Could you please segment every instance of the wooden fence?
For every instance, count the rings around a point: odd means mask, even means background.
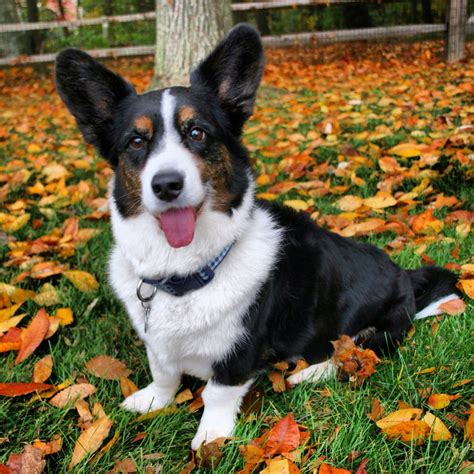
[[[330,43],[348,41],[416,37],[444,33],[446,40],[446,55],[448,62],[458,61],[464,57],[465,35],[474,33],[474,16],[467,18],[467,0],[450,0],[447,7],[445,24],[422,24],[336,30],[320,32],[307,32],[263,37],[264,44],[268,47],[290,46],[295,44],[304,45],[314,42],[323,43]],[[49,21],[45,22],[0,24],[0,34],[65,28],[69,30],[73,30],[85,26],[101,25],[106,32],[111,24],[156,20],[156,12],[141,13],[124,15],[106,16],[68,21]],[[258,2],[232,3],[232,11],[241,12],[316,5],[322,5],[329,6],[333,5],[365,3],[380,3],[380,0],[275,0]],[[153,54],[155,48],[152,44],[148,46],[130,46],[89,50],[88,53],[95,57],[103,58],[110,57],[145,55]],[[0,66],[20,64],[49,62],[54,61],[57,53],[50,53],[0,58]]]

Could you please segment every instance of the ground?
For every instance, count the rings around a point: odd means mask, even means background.
[[[244,139],[254,159],[260,198],[278,200],[310,214],[318,223],[344,235],[368,241],[387,251],[396,262],[411,269],[433,262],[469,277],[473,246],[471,227],[473,217],[472,144],[474,60],[448,67],[442,60],[441,43],[336,46],[270,51],[255,114],[247,126]],[[81,139],[74,123],[55,92],[51,66],[39,68],[19,67],[0,70],[0,160],[0,199],[5,207],[0,214],[1,281],[38,292],[44,286],[55,294],[46,310],[52,316],[60,306],[73,309],[74,323],[62,326],[23,362],[15,365],[16,351],[1,353],[0,382],[29,382],[36,362],[51,353],[54,365],[48,383],[56,385],[67,380],[92,383],[96,389],[89,402],[100,402],[113,423],[109,438],[116,434],[115,443],[93,460],[91,455],[73,469],[77,472],[108,472],[119,459],[131,458],[140,472],[179,472],[188,464],[190,444],[201,412],[190,413],[185,403],[144,421],[118,407],[123,398],[119,381],[93,376],[84,364],[96,355],[109,355],[124,362],[133,372],[128,378],[143,388],[150,380],[144,349],[133,333],[125,313],[107,285],[107,257],[112,241],[104,199],[111,171]],[[289,412],[311,433],[298,465],[302,472],[312,472],[321,462],[354,471],[366,457],[368,472],[460,472],[473,454],[462,430],[474,395],[474,383],[456,384],[473,376],[474,302],[465,295],[466,311],[417,322],[395,356],[382,361],[376,372],[359,387],[336,380],[319,385],[303,384],[279,394],[264,375],[256,383],[264,403],[242,417],[233,439],[224,447],[224,456],[214,472],[236,472],[245,465],[239,449]],[[46,457],[46,472],[66,472],[80,431],[76,410],[52,407],[46,399],[31,401],[32,394],[13,398],[0,396],[0,463],[38,438],[46,441],[59,434],[64,442],[61,451]],[[416,443],[388,440],[368,417],[373,399],[379,400],[388,414],[402,403],[433,411],[453,434],[449,441]],[[149,82],[152,66],[149,58],[115,60],[108,63],[143,91]],[[64,274],[66,268],[90,272],[100,284],[90,292],[78,290]],[[436,410],[427,406],[427,389],[435,393],[460,394],[447,408]],[[45,301],[29,299],[20,309],[27,314],[20,326],[26,327]],[[185,379],[184,386],[196,390],[201,383]]]

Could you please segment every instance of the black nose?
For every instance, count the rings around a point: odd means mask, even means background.
[[[154,193],[160,200],[167,201],[172,201],[177,198],[180,194],[183,188],[184,184],[184,178],[182,174],[178,172],[174,171],[164,171],[155,175],[152,179],[151,185]]]

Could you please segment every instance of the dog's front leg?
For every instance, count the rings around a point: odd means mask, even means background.
[[[121,404],[122,407],[128,410],[141,413],[145,413],[159,409],[171,402],[179,386],[181,374],[176,368],[169,365],[160,364],[150,348],[146,346],[149,364],[153,379],[153,382],[143,389],[136,392],[125,399]]]
[[[204,410],[197,433],[192,441],[192,449],[197,450],[203,442],[210,442],[218,438],[230,436],[234,428],[236,417],[239,411],[242,400],[254,380],[250,380],[242,385],[235,386],[223,385],[217,383],[211,379],[207,384],[202,394],[204,405]]]

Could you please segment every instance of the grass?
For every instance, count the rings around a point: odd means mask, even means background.
[[[396,354],[382,363],[375,374],[359,389],[353,389],[348,384],[333,380],[322,385],[304,384],[282,394],[274,393],[265,375],[258,378],[256,385],[263,395],[263,402],[260,408],[241,417],[233,439],[225,446],[223,460],[211,472],[233,473],[244,467],[238,446],[248,443],[276,420],[289,412],[310,430],[313,453],[300,469],[309,474],[318,460],[355,471],[363,458],[368,458],[367,472],[388,473],[444,473],[459,472],[461,464],[472,456],[469,443],[463,440],[463,431],[445,415],[452,413],[462,418],[474,396],[474,382],[454,389],[453,384],[473,376],[474,330],[474,303],[468,300],[464,314],[415,322],[415,335],[406,339]],[[74,310],[75,324],[62,328],[21,365],[14,366],[15,353],[0,355],[0,382],[30,381],[34,363],[46,354],[52,354],[54,361],[52,384],[73,378],[89,380],[98,389],[90,400],[102,403],[106,412],[114,421],[112,432],[118,432],[117,442],[96,461],[90,458],[73,469],[77,473],[107,473],[118,459],[132,458],[140,472],[150,472],[148,466],[161,466],[161,473],[179,473],[189,461],[190,442],[197,428],[201,413],[190,414],[183,404],[173,413],[137,423],[135,415],[122,411],[118,405],[123,399],[118,381],[105,381],[85,372],[84,363],[95,355],[106,354],[122,360],[133,372],[131,379],[142,388],[149,383],[150,377],[143,345],[136,337],[123,308],[107,285],[107,256],[113,243],[110,227],[106,221],[81,221],[81,227],[97,227],[103,232],[83,246],[67,261],[73,267],[94,273],[101,285],[94,293],[81,293],[64,279],[53,279],[62,297],[61,306],[69,306]],[[64,441],[63,450],[47,458],[46,473],[66,473],[74,445],[80,433],[76,411],[53,408],[45,401],[29,403],[29,396],[12,399],[0,397],[0,437],[9,440],[0,444],[0,462],[5,462],[10,454],[36,439],[48,440],[59,433]],[[463,395],[446,409],[432,411],[443,420],[454,436],[450,441],[417,445],[387,440],[367,416],[374,398],[381,401],[387,413],[397,409],[399,401],[425,409],[429,408],[417,391],[429,387],[436,393],[458,393]],[[247,143],[255,149],[270,147],[280,139],[279,130],[286,136],[294,113],[289,106],[288,98],[298,98],[303,107],[331,99],[304,88],[290,94],[267,79],[267,85],[262,89],[260,107],[270,107],[269,112],[258,112],[250,127],[262,123],[268,130],[263,137],[247,136]],[[363,131],[372,131],[382,124],[392,125],[389,120],[371,119],[364,123],[341,126],[342,134],[338,148],[323,147],[313,153],[315,165],[330,163],[337,165],[341,148],[349,143],[365,156],[370,156],[371,145],[355,136]],[[429,244],[424,252],[440,266],[453,261],[452,250],[459,245],[459,263],[467,263],[472,256],[473,238],[459,239],[452,224],[443,229],[444,238]],[[53,120],[59,103],[54,102],[46,118],[38,119],[38,127],[45,121],[48,132],[44,136],[44,145],[50,149],[50,158],[59,161],[68,157],[58,147],[64,140],[78,137],[71,122],[65,129]],[[432,181],[434,188],[457,196],[465,209],[473,200],[466,168],[462,168]],[[54,215],[36,231],[27,226],[13,235],[19,240],[44,235],[72,215],[84,216],[91,210],[86,203],[54,208]],[[4,166],[24,148],[33,134],[18,132],[14,129],[0,156]],[[367,181],[364,186],[348,187],[348,193],[366,197],[374,195],[378,181],[375,167],[363,167],[357,173]],[[391,255],[397,263],[409,269],[422,265],[415,245],[406,245],[401,252]],[[314,197],[314,208],[322,214],[335,214],[340,212],[334,205],[340,194]],[[92,171],[75,170],[68,183],[88,180],[103,189],[100,168]],[[25,93],[23,102],[17,98],[9,99],[10,110],[24,111],[32,100],[39,108],[47,99]],[[317,111],[291,129],[305,134],[321,122],[325,114]],[[362,238],[383,249],[395,236],[391,232]],[[272,171],[279,161],[258,153],[257,167],[261,172]],[[409,132],[399,131],[382,146],[389,147],[408,139]],[[19,268],[3,268],[0,274],[2,281],[8,281],[20,272]],[[24,186],[9,194],[8,203],[24,197]],[[420,182],[416,178],[403,182],[403,192],[412,189]],[[77,157],[83,158],[92,152],[78,144]],[[39,308],[29,301],[24,310],[33,315]],[[185,379],[184,384],[194,389],[201,385],[195,380]],[[292,191],[277,200],[303,197]],[[335,78],[335,88],[340,87],[343,95],[350,92],[350,83],[345,90]],[[437,367],[434,372],[424,375],[416,373],[428,367]],[[290,179],[284,169],[277,173],[279,180]],[[29,280],[25,286],[38,290],[38,282]],[[1,260],[6,259],[8,249],[5,244],[1,249]],[[35,219],[44,217],[37,208],[32,207]],[[278,126],[270,127],[271,121],[283,117]],[[147,433],[141,441],[133,441],[139,433]],[[48,137],[52,135],[59,141],[51,146]],[[375,103],[385,91],[378,87]],[[36,178],[34,174],[27,183],[31,186]],[[338,178],[337,184],[346,183],[346,178]],[[52,85],[44,79],[50,94]],[[193,472],[210,472],[202,468]]]

